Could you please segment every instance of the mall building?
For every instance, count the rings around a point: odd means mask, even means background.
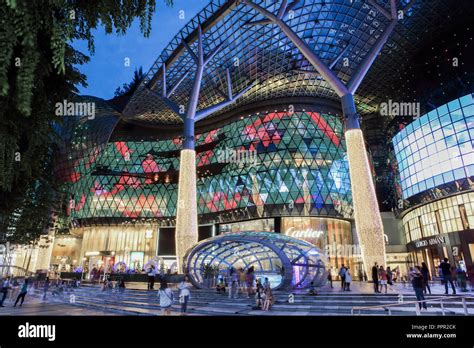
[[[469,94],[436,108],[408,125],[392,139],[397,162],[401,192],[401,199],[406,200],[409,206],[401,214],[405,236],[407,242],[408,260],[410,265],[418,265],[425,262],[431,270],[431,274],[438,274],[438,264],[447,257],[452,265],[458,265],[465,269],[473,266],[474,250],[474,119],[474,94]]]
[[[334,276],[343,264],[350,267],[355,278],[362,279],[364,271],[361,244],[384,250],[386,265],[405,275],[409,266],[425,261],[434,271],[440,259],[446,256],[454,263],[471,266],[474,249],[473,178],[474,107],[472,94],[458,93],[429,111],[424,103],[420,107],[427,113],[413,121],[413,116],[394,137],[386,138],[386,124],[399,119],[379,115],[378,107],[389,99],[406,101],[408,87],[400,88],[401,74],[433,39],[428,33],[440,28],[451,29],[447,14],[454,15],[455,8],[440,1],[395,1],[401,15],[389,21],[395,10],[388,3],[372,6],[361,1],[296,1],[282,8],[280,2],[252,1],[212,0],[206,8],[189,21],[162,52],[132,96],[121,96],[108,101],[88,96],[78,97],[75,102],[95,103],[95,117],[68,117],[57,128],[62,140],[59,149],[58,179],[63,183],[63,203],[55,216],[55,223],[37,261],[27,264],[31,271],[51,267],[64,271],[82,270],[86,272],[102,267],[140,269],[151,262],[163,263],[177,273],[177,216],[181,205],[181,218],[187,219],[185,204],[179,197],[180,177],[189,179],[196,192],[197,226],[188,225],[197,231],[195,242],[227,233],[264,231],[288,236],[309,242],[326,254]],[[392,207],[380,189],[380,173],[386,163],[379,154],[391,152],[393,156],[394,180],[384,191],[395,191]],[[220,104],[222,108],[190,125],[179,114],[180,105],[186,108],[194,100],[200,111],[207,111]],[[255,3],[285,20],[290,31],[302,40],[295,40],[282,25],[258,25],[265,22]],[[181,164],[182,152],[191,141],[195,152],[195,170]],[[347,130],[360,128],[365,136],[353,151],[349,151]],[[367,201],[358,189],[376,187],[376,201]],[[346,86],[353,87],[354,110],[340,92]],[[357,162],[348,163],[355,150],[366,160],[360,169]],[[206,52],[208,66],[202,70],[197,57],[202,51]],[[369,180],[365,182],[355,173],[366,173]],[[17,255],[18,265],[24,264],[24,256]],[[357,195],[359,207],[354,202]]]

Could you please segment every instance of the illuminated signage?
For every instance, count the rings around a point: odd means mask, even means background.
[[[446,237],[442,236],[439,236],[431,238],[417,241],[415,243],[416,248],[420,248],[429,246],[436,245],[445,244],[446,242]]]
[[[317,238],[321,237],[324,233],[324,231],[318,230],[314,230],[311,228],[309,228],[305,230],[299,230],[294,227],[290,227],[286,232],[285,234],[296,238]]]

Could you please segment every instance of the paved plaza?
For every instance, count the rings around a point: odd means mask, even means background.
[[[316,296],[309,296],[307,291],[299,290],[291,292],[275,291],[276,302],[270,311],[254,310],[255,300],[251,298],[247,298],[246,294],[239,293],[237,298],[229,299],[227,294],[218,294],[211,290],[193,290],[188,308],[188,315],[260,315],[294,315],[298,316],[313,315],[351,315],[353,307],[382,306],[401,302],[407,303],[392,307],[392,315],[416,315],[415,306],[410,302],[416,300],[412,289],[408,285],[398,284],[391,286],[386,294],[374,294],[372,284],[366,283],[354,282],[350,292],[341,291],[339,283],[334,282],[332,290],[329,286],[321,288]],[[5,301],[5,307],[0,308],[0,315],[42,315],[46,316],[81,315],[161,315],[157,294],[157,290],[147,291],[142,283],[130,283],[122,295],[114,290],[103,291],[97,286],[85,285],[81,287],[54,297],[49,294],[47,300],[42,301],[42,291],[31,289],[23,306],[15,308],[10,300]],[[469,315],[474,315],[474,291],[459,293],[453,299],[452,295],[444,296],[444,286],[436,284],[432,286],[432,295],[426,295],[427,301],[444,298],[443,305],[446,315],[466,315],[462,302],[464,296]],[[441,307],[439,302],[428,302],[428,310],[421,313],[421,315],[442,315]],[[361,315],[387,315],[388,311],[381,307],[361,311]],[[172,310],[172,315],[179,315],[180,305],[176,300]],[[173,290],[176,298],[178,290]]]

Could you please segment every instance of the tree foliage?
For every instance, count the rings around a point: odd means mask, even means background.
[[[7,240],[22,242],[32,241],[45,231],[53,203],[57,200],[58,188],[54,177],[53,152],[55,141],[52,124],[61,121],[54,115],[54,104],[78,92],[76,86],[80,84],[86,86],[86,77],[76,68],[90,59],[70,46],[73,40],[84,40],[88,43],[89,53],[94,54],[94,43],[93,30],[103,26],[107,33],[123,34],[138,17],[143,35],[148,36],[151,30],[151,19],[156,5],[154,0],[45,0],[41,1],[21,0],[0,0],[0,242]]]
[[[122,87],[118,87],[115,91],[114,96],[117,97],[126,96],[130,97],[135,91],[138,87],[145,77],[145,75],[141,66],[137,69],[135,69],[133,78],[131,82],[127,84],[125,83]]]

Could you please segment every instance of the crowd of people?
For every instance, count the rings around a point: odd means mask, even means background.
[[[372,279],[374,287],[374,293],[382,293],[385,289],[384,293],[387,294],[388,289],[388,285],[393,285],[394,278],[394,274],[390,267],[384,268],[382,265],[378,266],[376,262],[372,268]]]
[[[221,270],[216,277],[215,288],[217,293],[227,295],[229,299],[235,299],[241,296],[255,299],[255,305],[253,309],[267,311],[271,309],[275,301],[274,295],[268,277],[256,277],[254,266],[245,270],[242,268],[236,269],[232,267],[226,270]],[[401,278],[398,268],[394,271],[390,268],[375,263],[371,270],[371,277],[374,292],[387,294],[389,287],[393,285],[395,281],[402,281],[405,287],[407,282],[412,286],[421,310],[427,310],[425,295],[432,293],[432,286],[433,278],[427,265],[424,261],[420,266],[410,267],[408,273]],[[46,300],[49,292],[54,297],[60,297],[65,293],[72,292],[74,288],[80,286],[80,280],[67,280],[55,279],[51,281],[48,276],[44,281],[30,282],[28,278],[9,277],[4,278],[1,282],[0,307],[4,307],[5,302],[8,298],[14,307],[22,306],[31,287],[42,288],[43,292],[42,299]],[[454,268],[446,257],[440,264],[436,272],[444,286],[445,294],[449,294],[450,288],[455,295],[459,291],[463,292],[468,291],[468,284],[474,291],[474,272],[467,272],[459,265]],[[170,315],[175,298],[167,282],[166,277],[157,271],[153,264],[147,269],[148,281],[148,290],[153,290],[157,274],[160,285],[158,292],[159,302],[163,315]],[[191,285],[189,277],[185,276],[177,286],[181,315],[185,315],[191,295]],[[353,280],[351,269],[343,264],[338,271],[341,291],[351,291],[351,284]],[[123,279],[119,278],[114,280],[104,277],[100,289],[104,291],[110,291],[123,293],[126,287]],[[317,295],[314,282],[310,282],[309,295]],[[328,286],[333,287],[333,277],[329,271],[327,281]]]
[[[6,276],[1,282],[1,292],[0,307],[4,307],[8,298],[15,308],[19,302],[19,307],[22,307],[25,300],[26,296],[32,287],[39,289],[42,288],[43,293],[42,297],[43,301],[47,300],[47,295],[50,288],[52,297],[60,296],[64,293],[70,292],[74,288],[79,286],[80,282],[75,280],[68,281],[59,279],[54,281],[54,286],[51,288],[51,281],[48,276],[44,281],[37,281],[39,280],[32,281],[28,278]]]
[[[239,293],[245,294],[247,298],[255,297],[256,304],[254,308],[256,310],[263,310],[267,311],[270,310],[274,302],[274,296],[271,288],[269,279],[266,276],[263,280],[256,277],[254,267],[250,266],[245,272],[243,268],[237,270],[232,267],[224,274],[217,275],[217,279],[216,292],[223,294],[229,293],[228,294],[229,299],[237,298]]]

